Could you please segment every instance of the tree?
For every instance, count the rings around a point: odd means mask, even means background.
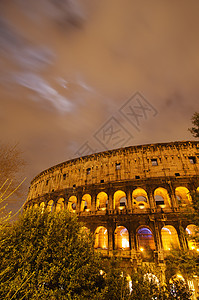
[[[124,300],[130,299],[130,290],[128,285],[127,276],[127,275],[123,268],[119,267],[122,261],[118,258],[113,256],[109,259],[105,259],[104,258],[102,267],[104,272],[103,276],[104,280],[104,286],[101,292],[100,296],[100,300],[121,300],[126,299]]]
[[[64,211],[48,213],[39,209],[29,209],[22,214],[12,225],[7,225],[0,233],[0,299],[48,299],[98,299],[100,288],[104,283],[103,277],[100,274],[100,258],[94,253],[93,246],[93,238],[83,230],[82,225],[74,214]]]
[[[5,209],[7,200],[11,198],[13,194],[18,196],[22,196],[22,185],[25,179],[21,179],[21,172],[23,171],[26,164],[22,157],[22,152],[17,145],[13,145],[15,146],[2,144],[0,146],[0,227],[3,222],[11,217],[11,213],[6,213]]]
[[[195,112],[191,119],[192,121],[192,123],[194,126],[188,129],[194,137],[197,137],[195,138],[199,137],[199,113]]]

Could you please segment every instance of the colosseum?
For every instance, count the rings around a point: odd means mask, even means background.
[[[136,263],[144,262],[163,266],[164,259],[172,247],[199,251],[193,241],[185,238],[184,231],[191,235],[195,233],[195,225],[182,218],[182,211],[186,211],[192,201],[190,192],[199,190],[199,142],[193,141],[162,143],[133,146],[107,151],[78,158],[61,163],[42,172],[32,180],[27,200],[26,207],[35,206],[40,206],[49,211],[54,209],[58,211],[66,208],[78,215],[78,219],[84,222],[86,227],[95,234],[95,249],[105,256],[119,255],[129,267]]]

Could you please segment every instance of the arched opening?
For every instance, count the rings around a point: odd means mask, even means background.
[[[40,203],[40,207],[42,211],[43,214],[45,207],[45,203],[43,202]]]
[[[125,192],[124,192],[120,190],[119,190],[115,192],[114,195],[113,207],[114,209],[118,208],[121,209],[125,208],[125,207],[127,203],[126,198],[126,196]]]
[[[68,210],[72,212],[75,212],[77,208],[77,197],[75,196],[71,196],[68,201]]]
[[[148,250],[155,250],[155,245],[154,238],[153,234],[150,229],[146,227],[141,227],[143,228],[139,228],[137,232],[138,244],[139,248],[141,251]]]
[[[133,191],[132,195],[133,203],[134,206],[139,208],[142,209],[147,208],[149,207],[149,203],[147,193],[143,188],[137,188]]]
[[[180,245],[178,235],[176,230],[173,226],[169,225],[162,228],[161,231],[162,242],[164,250],[179,249],[180,247]]]
[[[158,188],[154,191],[154,197],[156,205],[157,206],[162,207],[160,208],[169,207],[171,206],[171,204],[168,192],[167,191],[165,188],[160,187]]]
[[[119,249],[128,250],[130,248],[129,243],[129,234],[127,228],[126,228],[123,226],[118,226],[115,231],[115,249]]]
[[[91,209],[91,196],[89,194],[85,194],[82,198],[81,205],[81,211],[90,211]]]
[[[52,212],[53,208],[54,202],[53,200],[50,200],[47,205],[47,210],[48,212]]]
[[[102,226],[101,226],[97,228],[95,232],[95,241],[94,248],[108,249],[108,233],[106,228]]]
[[[191,224],[187,226],[186,231],[186,232],[188,236],[188,246],[189,250],[195,250],[199,251],[199,244],[194,238],[199,235],[199,230],[197,226],[193,224]]]
[[[57,213],[58,212],[62,210],[64,210],[64,198],[59,198],[59,200],[57,201],[56,208]]]
[[[106,210],[106,209],[108,205],[108,196],[105,192],[102,192],[98,193],[96,201],[96,209],[105,210]]]
[[[192,202],[191,196],[189,190],[185,187],[179,186],[181,187],[177,187],[175,190],[176,199],[177,199],[179,206],[183,206],[191,204]]]

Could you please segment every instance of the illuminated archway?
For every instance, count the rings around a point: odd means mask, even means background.
[[[143,188],[137,188],[133,191],[132,196],[134,206],[139,207],[137,208],[143,209],[149,207],[149,203],[147,193]]]
[[[108,249],[108,233],[106,228],[102,226],[101,226],[97,228],[95,232],[95,241],[94,248]]]
[[[145,227],[140,227],[137,232],[138,244],[139,248],[141,251],[146,250],[155,250],[155,245],[154,238],[153,234],[149,228]]]
[[[125,192],[124,192],[120,190],[116,191],[114,194],[113,202],[113,206],[114,210],[116,208],[122,209],[127,205],[126,196]]]
[[[91,209],[91,198],[90,194],[86,194],[82,197],[81,206],[81,211],[90,211]]]
[[[161,231],[162,242],[164,250],[179,249],[180,247],[180,245],[178,235],[176,230],[173,226],[169,225],[162,228]]]
[[[98,193],[96,201],[96,209],[105,210],[107,208],[108,202],[108,196],[105,192],[101,192],[99,193]]]
[[[56,211],[59,211],[64,210],[64,198],[59,198],[59,200],[57,202],[56,207]]]
[[[156,205],[162,207],[162,208],[166,207],[170,207],[171,205],[170,198],[168,192],[165,188],[160,187],[158,188],[154,191],[154,197]]]
[[[129,234],[127,228],[126,228],[123,226],[118,226],[115,231],[115,249],[121,249],[128,250],[130,248],[129,243]]]
[[[191,196],[189,190],[185,187],[179,186],[181,187],[177,187],[175,190],[176,199],[177,199],[179,205],[183,205],[181,206],[188,204],[188,205],[192,203],[192,201]]]
[[[47,210],[48,212],[52,212],[53,208],[54,202],[53,200],[50,200],[47,205]]]
[[[75,196],[71,196],[68,201],[68,210],[72,212],[75,212],[77,208],[77,197]]]
[[[43,214],[45,207],[45,203],[43,202],[40,203],[40,207],[42,211]]]
[[[189,250],[195,250],[199,251],[199,243],[197,242],[193,239],[191,239],[191,237],[195,237],[199,234],[199,230],[197,226],[193,224],[189,224],[191,225],[188,225],[186,229],[186,233],[188,234],[188,246]]]

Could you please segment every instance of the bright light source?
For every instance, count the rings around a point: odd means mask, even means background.
[[[141,247],[140,250],[142,253],[144,250],[144,248]]]

